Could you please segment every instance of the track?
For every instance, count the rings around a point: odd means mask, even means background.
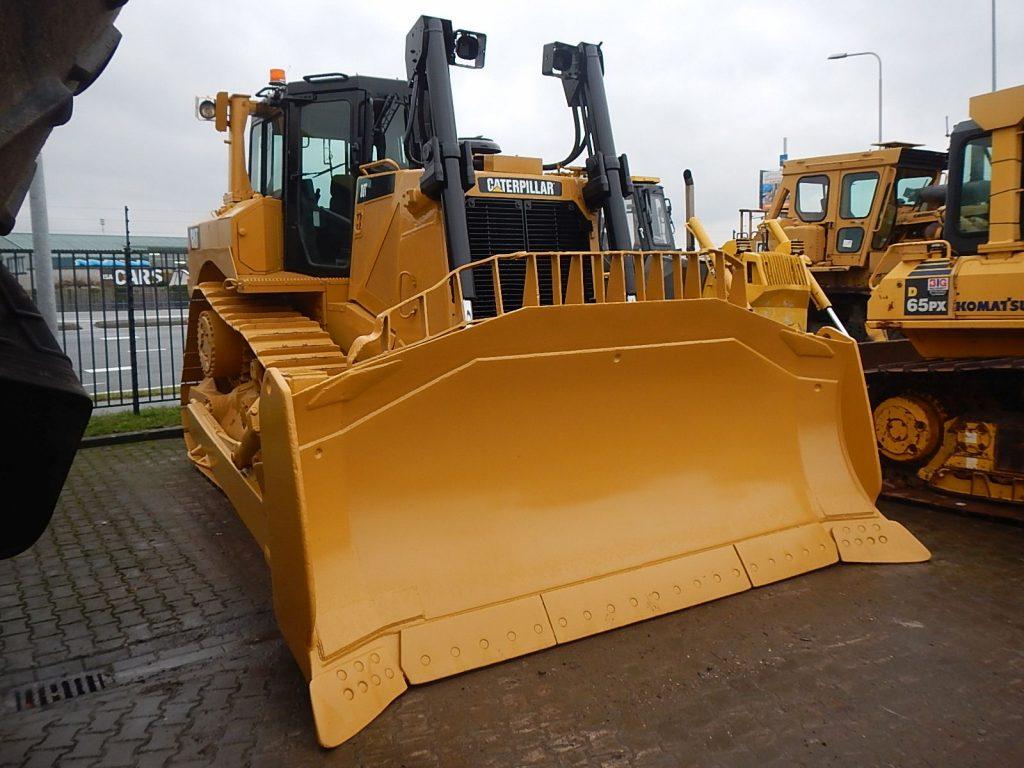
[[[232,328],[241,335],[264,370],[273,367],[291,374],[317,373],[331,376],[341,372],[347,365],[345,357],[337,345],[318,323],[289,306],[279,295],[244,296],[215,282],[201,283],[198,288],[211,308]]]
[[[948,494],[933,490],[924,485],[918,486],[908,484],[898,485],[892,482],[890,478],[886,478],[882,490],[882,496],[888,499],[903,501],[926,507],[1024,525],[1024,509],[1020,504],[993,502],[971,496]]]

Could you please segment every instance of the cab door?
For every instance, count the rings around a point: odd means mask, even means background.
[[[829,230],[830,208],[831,202],[834,198],[834,179],[826,172],[812,172],[801,176],[796,180],[791,215],[797,219],[797,223],[785,226],[788,237],[803,242],[804,252],[815,266],[827,263]]]
[[[880,197],[881,178],[878,170],[845,171],[839,179],[838,204],[833,231],[830,235],[830,250],[833,255],[833,264],[858,267],[866,264],[874,228],[873,224]]]
[[[285,262],[288,269],[301,273],[324,276],[347,277],[350,271],[356,182],[364,148],[359,139],[362,133],[364,91],[356,90],[316,92],[315,97],[291,100],[287,114],[286,183],[285,203],[286,221]]]

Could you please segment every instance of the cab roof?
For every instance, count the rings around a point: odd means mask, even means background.
[[[794,159],[786,161],[783,167],[783,175],[788,176],[816,171],[820,172],[836,170],[865,169],[893,166],[899,166],[932,171],[944,170],[947,166],[948,158],[947,153],[930,150],[918,149],[917,146],[900,142],[890,142],[878,149],[849,153]]]

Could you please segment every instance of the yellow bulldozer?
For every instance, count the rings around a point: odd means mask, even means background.
[[[634,251],[625,203],[632,193],[626,157],[616,153],[604,88],[602,51],[592,43],[545,45],[542,72],[560,79],[577,127],[573,149],[562,163],[500,153],[495,141],[458,138],[452,101],[451,66],[483,66],[486,37],[432,17],[420,17],[406,39],[406,80],[329,73],[288,82],[279,70],[256,96],[220,94],[197,104],[199,114],[229,136],[229,190],[216,216],[189,229],[190,309],[182,388],[188,457],[224,491],[266,555],[279,627],[308,682],[319,740],[335,746],[359,731],[412,683],[427,682],[759,586],[838,562],[921,562],[930,554],[909,532],[874,507],[881,480],[865,387],[855,343],[831,329],[811,335],[751,311],[741,262],[723,252]]]
[[[887,493],[1001,516],[1022,517],[1014,508],[987,502],[1024,502],[1024,358],[1024,249],[1021,231],[1021,137],[1024,126],[1024,85],[972,98],[971,119],[954,127],[948,155],[897,143],[871,151],[788,161],[779,191],[757,231],[722,247],[748,259],[747,253],[801,253],[854,336],[862,341],[860,348],[870,390],[877,441],[884,463]],[[957,494],[947,499],[927,492],[931,489]],[[948,159],[947,181],[939,184]]]
[[[761,226],[753,239],[766,240],[769,250],[778,250],[786,239],[792,243],[792,250],[806,255],[810,270],[835,307],[835,312],[853,337],[859,340],[883,340],[885,334],[871,333],[866,326],[866,306],[870,294],[869,277],[884,258],[890,245],[935,237],[941,232],[944,188],[938,183],[946,166],[946,153],[927,150],[903,142],[886,142],[869,151],[788,160],[782,168],[782,178]],[[781,239],[766,224],[777,220],[786,237]],[[749,243],[740,243],[740,251],[751,249]]]
[[[886,348],[893,344],[869,345],[865,352],[865,366],[874,369],[871,381],[875,421],[880,451],[894,466],[907,469],[930,486],[966,498],[1024,504],[1024,191],[1024,85],[971,98],[970,119],[955,126],[950,138],[948,177],[942,237],[891,246],[872,277],[873,290],[867,309],[867,328],[903,338],[904,355]],[[1021,517],[1020,509],[1002,513]]]

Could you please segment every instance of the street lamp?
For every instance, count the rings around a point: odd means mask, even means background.
[[[876,60],[878,64],[878,142],[882,143],[882,62],[880,57],[877,53],[869,51],[861,52],[840,53],[829,55],[827,60],[835,60],[858,56],[873,56]]]

